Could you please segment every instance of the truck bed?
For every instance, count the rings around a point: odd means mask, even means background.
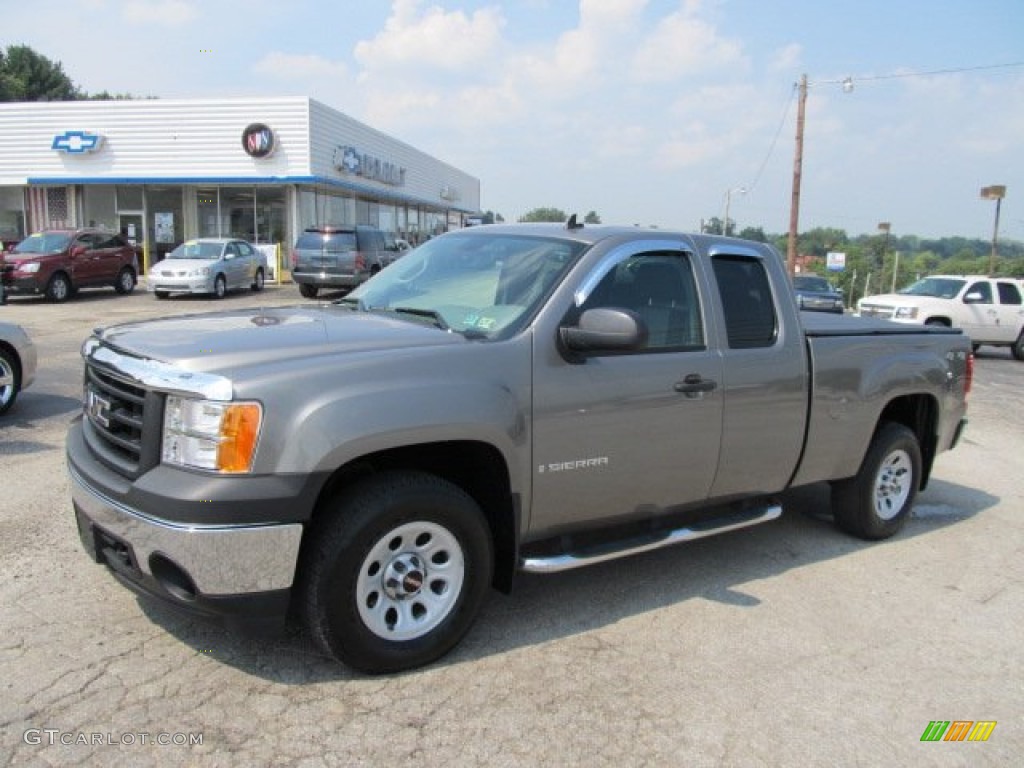
[[[862,336],[901,335],[927,333],[941,335],[958,335],[962,333],[961,329],[932,326],[909,325],[882,319],[808,311],[801,311],[800,318],[806,335],[812,337],[847,336]]]

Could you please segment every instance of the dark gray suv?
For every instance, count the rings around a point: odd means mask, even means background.
[[[321,288],[330,289],[350,289],[364,282],[390,262],[385,251],[385,238],[380,230],[372,226],[359,225],[352,227],[324,227],[308,228],[299,236],[292,254],[292,279],[299,287],[302,297],[315,298]]]

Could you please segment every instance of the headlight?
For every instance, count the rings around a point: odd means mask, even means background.
[[[162,460],[166,463],[228,473],[250,472],[261,427],[262,409],[259,403],[251,402],[226,403],[169,396],[165,407],[162,442]]]
[[[22,273],[30,274],[37,273],[40,268],[40,262],[30,262],[19,265],[15,270]]]
[[[918,312],[918,307],[897,307],[894,314],[894,318],[912,319],[916,319]]]
[[[188,277],[202,277],[210,275],[210,267],[203,267],[194,269],[188,273]]]

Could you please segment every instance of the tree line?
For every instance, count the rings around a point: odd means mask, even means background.
[[[5,51],[0,51],[0,102],[65,101],[92,99],[96,100],[127,99],[137,98],[129,94],[112,94],[106,91],[90,94],[78,87],[64,71],[61,63],[53,61],[25,45],[8,45]]]

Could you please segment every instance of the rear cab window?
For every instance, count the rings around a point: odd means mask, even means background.
[[[733,349],[747,349],[773,346],[778,336],[778,320],[768,276],[761,260],[750,257],[727,255],[717,255],[711,260],[725,319],[728,346]]]

